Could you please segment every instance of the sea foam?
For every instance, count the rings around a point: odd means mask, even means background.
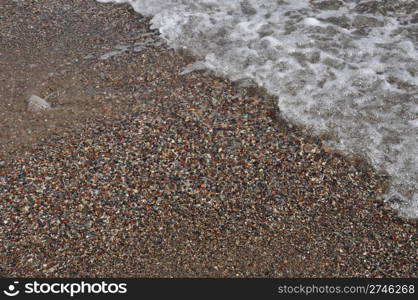
[[[418,219],[418,60],[417,41],[418,37],[417,0],[397,0],[365,1],[359,0],[329,1],[283,0],[194,0],[97,0],[103,2],[129,3],[139,13],[152,17],[152,26],[160,31],[162,37],[174,48],[185,48],[203,59],[184,71],[207,68],[234,81],[250,80],[278,97],[280,110],[289,121],[302,125],[315,134],[326,134],[332,137],[328,142],[329,146],[346,153],[360,155],[369,161],[377,170],[386,172],[391,178],[391,186],[386,197],[402,216]]]

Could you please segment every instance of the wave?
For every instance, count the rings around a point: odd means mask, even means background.
[[[399,0],[364,1],[360,0],[331,1],[281,0],[244,0],[240,1],[204,0],[96,0],[101,2],[129,3],[137,12],[150,17],[152,26],[158,30],[171,47],[187,49],[203,59],[185,68],[184,73],[200,69],[209,69],[234,81],[251,81],[278,97],[280,110],[285,118],[294,123],[302,125],[313,133],[333,137],[327,142],[330,147],[346,153],[360,155],[366,159],[379,171],[387,172],[391,179],[391,186],[385,198],[405,217],[418,218],[418,57],[417,44],[418,34],[417,1]]]

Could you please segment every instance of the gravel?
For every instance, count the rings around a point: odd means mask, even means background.
[[[0,40],[1,49],[25,53],[20,58],[4,53],[0,77],[5,83],[0,91],[2,105],[0,162],[0,169],[0,275],[7,277],[417,277],[417,244],[416,221],[402,219],[381,200],[388,181],[385,175],[377,173],[365,162],[336,153],[324,146],[320,138],[309,136],[282,120],[274,100],[257,88],[241,88],[230,82],[201,71],[179,75],[193,59],[186,53],[177,53],[163,46],[144,18],[132,12],[127,6],[105,5],[90,1],[48,0],[0,3],[2,35],[10,31],[22,31],[32,24],[38,24],[31,36],[44,35],[50,41],[38,46],[42,51],[29,51],[34,45],[22,35]],[[20,97],[30,90],[29,83],[34,81],[41,97],[47,96],[53,110],[26,115]],[[157,44],[147,42],[141,51],[126,50],[105,60],[99,58],[121,45],[138,43],[148,32]],[[43,65],[49,75],[33,79],[36,72],[26,71],[21,63],[40,64],[45,58],[49,52],[54,61]],[[72,38],[72,47],[55,49],[65,38]],[[27,19],[10,17],[27,14],[28,10],[40,12]],[[71,16],[72,27],[67,26],[70,19],[61,18],[62,13]],[[91,39],[101,39],[101,43],[92,44]]]

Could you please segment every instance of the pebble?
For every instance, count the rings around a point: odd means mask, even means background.
[[[28,106],[28,110],[32,112],[38,112],[43,110],[47,110],[51,108],[51,106],[47,101],[40,97],[36,95],[31,95],[27,100]]]
[[[0,231],[1,275],[7,277],[335,277],[417,277],[417,243],[416,222],[399,218],[381,199],[387,180],[367,165],[361,166],[323,146],[320,140],[300,133],[297,127],[280,121],[275,101],[267,101],[262,91],[251,91],[209,74],[196,72],[179,75],[192,60],[165,47],[146,47],[140,54],[130,50],[107,60],[99,60],[100,49],[96,50],[94,58],[63,67],[68,77],[53,76],[40,93],[45,94],[71,86],[72,90],[88,91],[94,94],[84,102],[72,102],[72,109],[98,108],[76,126],[71,122],[70,130],[55,128],[51,136],[10,158],[0,171]],[[5,23],[12,22],[7,30],[23,27],[18,21],[28,15],[36,21],[48,20],[49,30],[62,30],[62,35],[44,35],[56,37],[65,35],[67,30],[95,22],[100,25],[76,37],[85,40],[76,51],[82,58],[90,52],[92,44],[114,44],[116,31],[119,42],[122,32],[137,32],[139,26],[146,31],[149,26],[139,15],[132,15],[126,6],[105,6],[94,1],[75,0],[62,11],[67,0],[45,0],[38,3],[22,1],[25,10],[6,4]],[[118,30],[107,30],[98,38],[97,29],[119,25]],[[30,39],[37,32],[30,31]]]

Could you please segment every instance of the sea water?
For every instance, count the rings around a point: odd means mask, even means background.
[[[252,82],[266,89],[269,93],[278,96],[278,105],[284,117],[295,124],[302,125],[314,134],[324,134],[331,137],[327,145],[349,154],[361,155],[379,171],[385,171],[391,178],[391,186],[385,198],[405,217],[418,219],[418,1],[414,0],[310,0],[103,0],[97,0],[103,2],[129,3],[139,13],[152,17],[151,24],[173,48],[185,48],[203,59],[185,68],[184,73],[200,69],[209,69],[234,81]]]

